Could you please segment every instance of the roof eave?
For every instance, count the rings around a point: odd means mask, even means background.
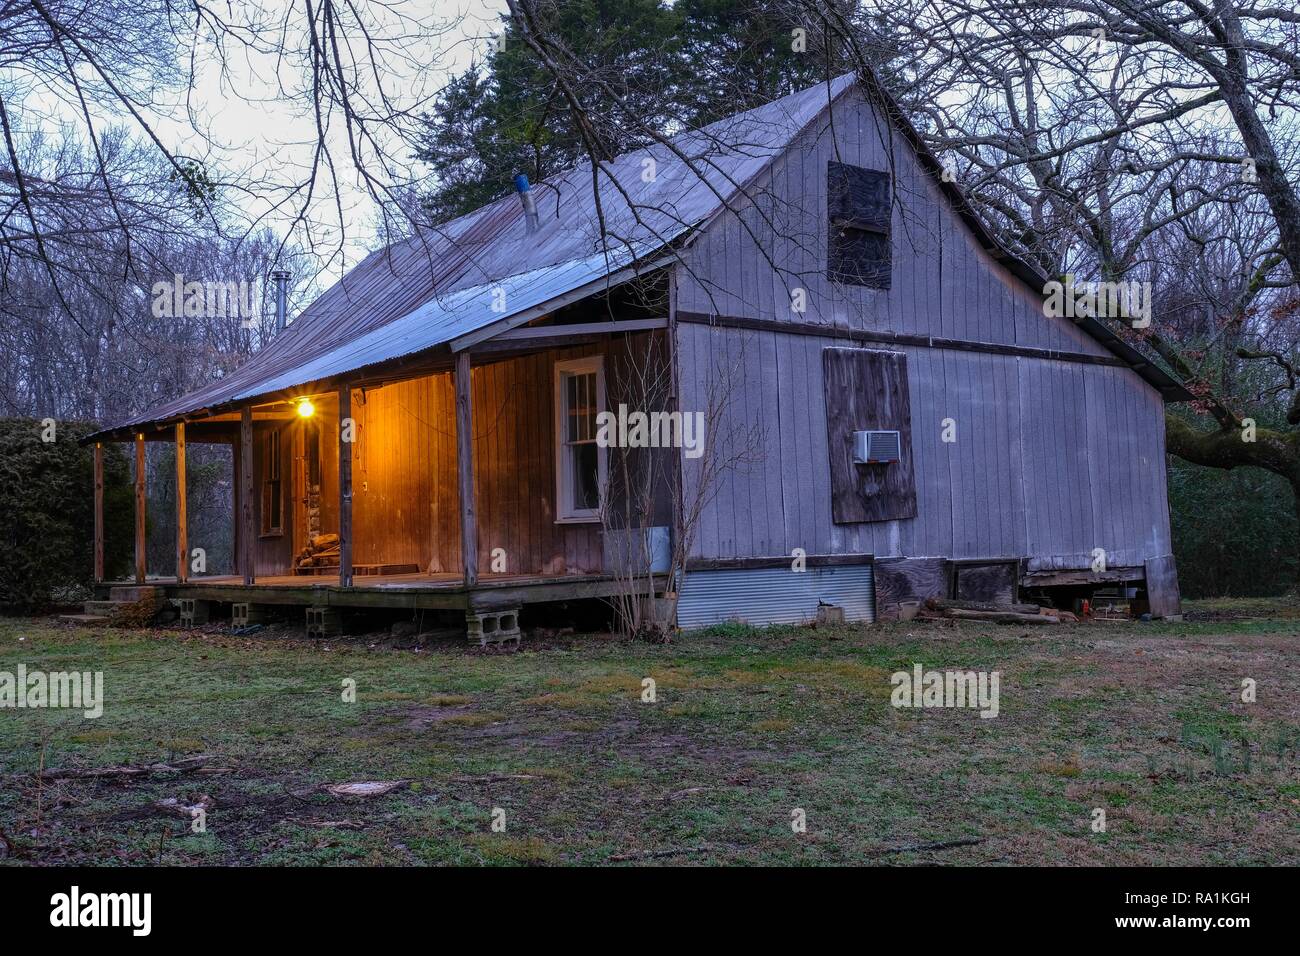
[[[559,294],[539,304],[468,335],[402,356],[360,366],[347,372],[285,388],[235,398],[203,408],[158,419],[115,426],[94,433],[79,440],[82,445],[99,442],[128,440],[137,433],[155,433],[181,422],[200,422],[209,417],[253,405],[292,400],[304,394],[319,394],[337,389],[348,383],[360,384],[398,381],[431,372],[441,352],[449,366],[453,354],[566,306],[667,268],[677,261],[674,255],[634,263],[569,292]]]

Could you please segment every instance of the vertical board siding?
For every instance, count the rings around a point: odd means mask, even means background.
[[[723,435],[712,452],[726,461],[732,449],[723,440],[749,428],[763,432],[753,461],[721,474],[690,549],[691,557],[710,559],[787,555],[796,547],[810,554],[872,553],[881,556],[976,558],[1032,556],[1038,566],[1087,567],[1095,547],[1105,547],[1111,564],[1137,564],[1170,551],[1164,496],[1163,403],[1131,370],[1029,358],[907,347],[908,388],[911,395],[916,518],[833,526],[822,366],[823,349],[846,345],[834,338],[683,324],[679,327],[682,409],[707,408],[710,381],[732,369],[734,394],[723,417]],[[702,464],[683,461],[685,488],[697,487]],[[942,442],[943,419],[955,419],[956,442]]]
[[[629,355],[645,354],[646,334],[564,349],[554,349],[474,367],[471,376],[474,412],[473,441],[480,574],[491,573],[494,549],[504,550],[506,574],[595,573],[604,568],[601,524],[555,524],[555,475],[554,366],[557,361],[604,353],[610,404],[617,404],[612,366]],[[450,372],[354,392],[353,495],[354,563],[359,564],[415,564],[422,570],[453,573],[461,570],[454,389]],[[300,422],[289,422],[281,443],[286,496],[284,536],[257,537],[258,574],[286,573],[301,542],[291,523],[298,511],[292,500],[306,462],[293,454]],[[326,532],[338,531],[337,406],[323,396],[318,405],[322,463],[321,528]],[[260,529],[263,434],[268,425],[258,422],[253,457],[257,481],[252,499]],[[666,489],[658,517],[667,522],[668,501]],[[740,373],[758,375],[758,356]],[[760,525],[759,544],[769,546],[765,524]],[[747,547],[755,539],[752,530],[746,530]]]
[[[837,102],[833,121],[825,114],[806,129],[747,190],[747,197],[735,200],[685,249],[677,274],[679,311],[799,321],[1107,355],[1107,350],[1068,319],[1044,316],[1040,297],[980,246],[908,146],[856,91]],[[894,191],[892,227],[893,263],[890,290],[878,290],[827,280],[827,163],[832,161],[892,172]],[[791,289],[807,290],[807,313],[796,314],[791,311]]]

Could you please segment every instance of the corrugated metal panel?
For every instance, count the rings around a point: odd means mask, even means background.
[[[603,278],[629,264],[634,254],[626,250],[616,254],[601,254],[441,295],[401,318],[355,338],[283,374],[265,379],[237,394],[236,399],[249,398],[262,393],[279,391],[419,352],[447,342],[459,336],[519,314]]]
[[[528,232],[519,198],[513,192],[465,216],[371,254],[313,302],[284,332],[230,375],[182,398],[162,403],[109,429],[165,421],[188,413],[262,395],[428,348],[510,316],[491,309],[490,291],[498,284],[510,287],[510,312],[541,304],[628,265],[635,258],[664,247],[711,216],[752,179],[832,100],[852,84],[851,73],[752,110],[674,137],[671,146],[660,144],[623,154],[599,166],[599,211],[589,162],[533,185],[540,227]]]
[[[869,564],[846,566],[812,567],[800,573],[784,568],[700,570],[688,573],[679,595],[678,623],[684,630],[733,621],[757,625],[806,623],[815,619],[819,602],[843,607],[846,620],[875,622],[873,566]]]

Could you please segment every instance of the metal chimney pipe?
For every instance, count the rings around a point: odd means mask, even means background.
[[[276,286],[276,326],[277,334],[285,329],[287,324],[286,304],[287,284],[291,272],[280,269],[272,271],[270,275]]]
[[[539,226],[539,218],[534,198],[531,192],[530,184],[527,176],[521,173],[515,176],[515,185],[525,213],[526,231],[530,233],[535,232]]]

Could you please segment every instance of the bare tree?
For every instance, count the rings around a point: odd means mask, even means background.
[[[1242,412],[1244,404],[1265,397],[1295,397],[1296,296],[1300,265],[1300,205],[1293,184],[1300,169],[1300,63],[1296,13],[1248,2],[1089,0],[906,0],[876,9],[897,29],[908,33],[913,58],[905,70],[918,93],[908,99],[914,121],[994,235],[1051,279],[1074,273],[1084,280],[1148,282],[1158,293],[1155,321],[1147,330],[1119,330],[1168,364],[1197,396],[1191,408],[1213,422],[1208,430],[1174,410],[1167,417],[1167,449],[1190,462],[1221,468],[1257,466],[1287,478],[1300,502],[1300,435],[1289,413],[1273,428]],[[857,43],[854,24],[831,20],[851,57]],[[1256,388],[1258,363],[1266,363],[1275,375],[1262,396]]]
[[[688,572],[688,564],[702,519],[727,476],[739,473],[762,460],[765,433],[737,407],[737,397],[743,393],[744,343],[737,351],[734,361],[711,368],[702,389],[704,408],[692,408],[679,401],[666,336],[648,335],[630,343],[627,352],[612,368],[611,404],[621,407],[616,415],[642,416],[644,443],[633,431],[631,442],[613,441],[609,448],[609,474],[602,500],[601,516],[607,555],[620,590],[612,600],[618,628],[624,635],[659,641],[667,639],[679,589]],[[653,537],[656,527],[668,534],[666,568],[652,571],[658,544]]]
[[[431,69],[449,25],[416,4],[288,0],[282,9],[194,0],[5,0],[0,6],[0,108],[4,164],[0,171],[0,281],[16,261],[38,262],[63,313],[76,319],[67,287],[70,247],[88,235],[120,234],[128,269],[134,268],[141,231],[173,222],[171,206],[185,209],[219,235],[236,241],[276,224],[283,242],[297,242],[324,261],[340,264],[352,221],[343,199],[345,185],[356,184],[379,204],[383,215],[401,206],[388,201],[416,178],[407,154],[422,109],[432,95]],[[268,67],[267,96],[309,117],[315,136],[282,154],[273,170],[238,168],[239,156],[216,138],[192,98],[201,87],[253,102],[263,91],[248,86],[262,65]],[[32,165],[23,141],[37,130],[71,128],[87,159],[76,178],[51,177]],[[142,184],[121,177],[113,140],[131,142],[135,160],[163,178]],[[76,206],[92,203],[103,211],[87,226],[77,225]]]

